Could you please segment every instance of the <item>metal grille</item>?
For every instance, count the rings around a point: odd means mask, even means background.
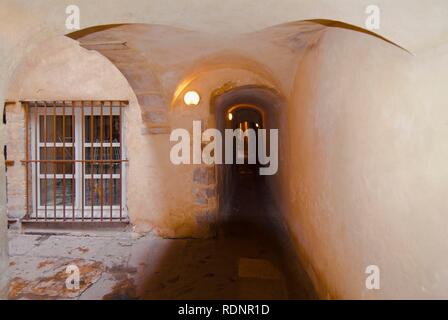
[[[122,108],[128,105],[127,101],[23,101],[26,113],[26,159],[22,161],[26,164],[27,220],[39,222],[92,221],[127,221],[127,215],[123,201],[124,172],[123,164],[128,161],[123,158]]]

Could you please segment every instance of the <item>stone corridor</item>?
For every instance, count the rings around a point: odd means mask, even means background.
[[[0,102],[2,109],[0,179],[0,299],[26,299],[300,299],[345,300],[448,299],[448,223],[447,208],[448,111],[447,104],[448,62],[448,0],[378,0],[374,2],[355,0],[251,0],[222,2],[199,0],[55,1],[0,0]],[[79,290],[71,290],[67,268],[80,271]],[[255,167],[242,167],[240,163],[252,163]]]

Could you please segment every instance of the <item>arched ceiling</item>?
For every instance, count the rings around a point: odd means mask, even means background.
[[[168,25],[186,29],[223,35],[252,32],[283,23],[311,19],[326,19],[342,21],[363,28],[367,17],[366,7],[372,4],[371,0],[347,0],[341,1],[321,0],[229,0],[224,2],[197,0],[188,1],[172,0],[129,0],[124,3],[120,0],[77,0],[75,4],[79,6],[81,11],[81,28],[118,23],[143,23]],[[413,52],[425,47],[438,45],[448,40],[448,23],[445,18],[448,14],[448,3],[444,0],[421,1],[417,0],[378,0],[373,3],[381,10],[381,27],[378,33]],[[38,1],[16,0],[3,0],[0,5],[0,16],[5,33],[2,40],[19,40],[40,31],[43,37],[68,33],[65,27],[65,8],[74,2],[69,0],[44,0]]]
[[[205,77],[214,70],[221,69],[245,70],[263,78],[265,83],[285,96],[290,93],[298,62],[310,48],[316,45],[328,28],[339,28],[354,32],[365,33],[394,45],[393,43],[377,35],[357,27],[334,21],[320,20],[282,24],[255,32],[221,37],[207,33],[187,30],[168,26],[141,24],[122,24],[93,27],[67,35],[78,41],[82,47],[99,52],[109,59],[124,75],[135,92],[141,108],[142,118],[150,131],[154,133],[165,133],[169,131],[167,112],[171,101],[175,100],[181,89],[198,78]]]
[[[230,0],[223,2],[207,0],[129,0],[125,2],[118,0],[76,0],[81,12],[81,29],[101,25],[133,23],[159,24],[208,33],[216,37],[224,38],[230,35],[246,33],[293,21],[312,19],[328,19],[341,21],[363,28],[367,17],[365,11],[366,7],[372,4],[370,0],[347,0],[341,1],[319,0]],[[0,4],[0,19],[2,28],[0,34],[0,59],[3,63],[0,67],[0,98],[2,98],[15,69],[24,55],[44,41],[71,32],[65,27],[66,7],[74,2],[70,0],[42,0],[38,1],[18,0],[2,0]],[[448,2],[441,0],[422,1],[418,0],[378,0],[374,3],[381,9],[381,27],[377,33],[414,53],[438,46],[448,41]]]

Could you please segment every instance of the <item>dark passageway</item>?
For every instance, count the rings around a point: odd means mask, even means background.
[[[236,162],[238,151],[234,153],[234,163],[218,165],[216,169],[219,176],[220,207],[216,230],[216,237],[209,239],[188,239],[184,246],[173,247],[166,254],[157,272],[147,279],[142,298],[187,299],[306,299],[315,298],[311,283],[306,274],[300,266],[288,264],[294,254],[283,228],[280,213],[276,209],[268,187],[267,177],[259,174],[260,163],[257,155],[255,163],[248,163],[249,155],[249,139],[258,148],[258,130],[265,127],[265,115],[262,110],[256,106],[248,104],[237,104],[224,109],[220,129],[241,129],[243,133],[250,129],[256,134],[251,137],[235,137],[233,150],[237,150],[237,139],[244,140],[243,164]]]
[[[287,251],[269,226],[271,223],[267,210],[270,210],[269,198],[265,192],[263,178],[255,174],[235,174],[233,182],[234,189],[233,196],[230,200],[230,210],[227,222],[218,226],[217,238],[209,239],[191,239],[185,240],[185,245],[173,246],[167,252],[157,271],[147,278],[141,298],[146,299],[172,299],[296,299],[308,299],[314,297],[309,280],[303,272],[297,279],[297,273],[293,274],[286,264],[284,255]]]
[[[205,240],[197,239],[187,239],[185,245],[171,249],[164,258],[156,273],[147,279],[142,297],[146,299],[159,298],[197,299],[307,299],[315,297],[310,280],[300,266],[288,264],[293,254],[288,237],[284,235],[280,214],[276,209],[268,187],[267,177],[259,174],[259,162],[258,156],[256,163],[248,164],[248,140],[254,137],[245,139],[244,164],[228,164],[218,165],[216,169],[219,179],[220,206],[215,238]],[[251,128],[256,133],[267,124],[275,128],[276,114],[266,120],[267,113],[252,103],[262,101],[265,105],[276,106],[269,98],[271,93],[257,94],[257,88],[254,93],[252,88],[244,88],[225,97],[218,98],[217,125],[222,129],[240,129],[244,131]],[[242,93],[247,98],[242,100],[238,93]]]
[[[277,212],[270,194],[266,177],[259,174],[259,163],[248,164],[247,139],[244,155],[244,164],[225,164],[217,166],[218,186],[220,205],[216,237],[211,239],[189,239],[184,246],[174,248],[167,253],[156,273],[147,279],[143,298],[213,299],[306,299],[315,297],[310,280],[300,266],[287,264],[293,255],[288,238],[283,233],[280,213]],[[256,132],[266,126],[275,127],[279,115],[271,113],[278,103],[272,92],[260,88],[244,87],[230,92],[218,98],[216,112],[218,129],[252,129]],[[267,113],[255,104],[266,105]]]

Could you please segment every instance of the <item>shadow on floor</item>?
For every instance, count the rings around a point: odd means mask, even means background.
[[[70,230],[54,232],[42,231],[10,234],[10,299],[312,299],[316,298],[310,282],[300,265],[278,219],[278,213],[273,206],[262,177],[255,176],[249,168],[243,168],[231,183],[232,190],[227,212],[222,213],[226,218],[219,228],[215,239],[165,239],[149,234],[144,236],[125,230],[118,231],[96,230],[91,233]],[[70,291],[66,286],[67,273],[65,268],[73,264],[79,268],[81,278],[80,289]]]
[[[103,298],[110,299],[126,299],[130,298],[143,299],[315,299],[316,295],[309,279],[300,265],[287,239],[280,238],[272,219],[272,207],[264,185],[263,178],[253,174],[253,170],[247,168],[235,176],[233,195],[225,224],[220,225],[217,237],[213,239],[185,239],[179,242],[175,242],[165,250],[158,263],[154,267],[154,260],[146,263],[153,266],[146,272],[141,272],[136,286],[125,282]]]

